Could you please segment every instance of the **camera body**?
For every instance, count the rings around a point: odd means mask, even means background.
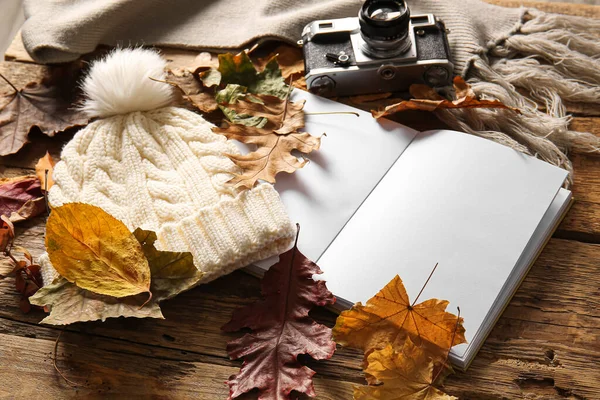
[[[358,18],[346,18],[314,21],[304,28],[301,41],[305,62],[305,76],[308,89],[314,93],[326,96],[344,96],[384,92],[406,91],[412,83],[423,83],[432,86],[443,86],[451,84],[453,67],[444,23],[432,14],[411,15],[403,0],[395,2],[405,7],[405,27],[393,32],[386,32],[384,28],[374,27],[374,31],[381,30],[379,37],[371,32],[365,32],[366,28],[372,28],[364,23],[362,19],[368,19],[368,3],[372,3],[371,8],[377,7],[377,0],[365,3]],[[399,22],[391,21],[394,25]]]

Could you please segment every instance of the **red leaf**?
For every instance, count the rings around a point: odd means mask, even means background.
[[[39,179],[34,176],[24,176],[18,178],[8,179],[3,182],[0,181],[0,214],[10,216],[12,212],[18,212],[26,202],[43,196]]]
[[[296,246],[280,256],[280,261],[266,272],[261,284],[263,299],[234,312],[231,321],[221,329],[231,332],[248,327],[254,331],[228,343],[227,350],[231,359],[244,358],[244,363],[239,373],[231,377],[228,383],[230,387],[230,400],[256,388],[260,391],[259,400],[276,400],[289,399],[289,395],[293,390],[313,397],[315,393],[311,378],[316,373],[297,361],[298,355],[307,354],[316,360],[330,359],[335,350],[335,343],[332,339],[331,329],[314,321],[308,314],[315,305],[322,306],[335,303],[335,298],[327,289],[324,281],[314,281],[311,276],[322,273],[318,266],[303,255]]]

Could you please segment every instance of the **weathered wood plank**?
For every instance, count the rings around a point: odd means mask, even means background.
[[[34,63],[33,59],[29,55],[26,50],[23,43],[21,34],[21,30],[19,30],[6,50],[4,56],[4,61],[15,61],[27,63]]]
[[[0,398],[36,399],[41,398],[67,399],[72,398],[130,398],[225,399],[228,395],[228,388],[225,383],[229,376],[237,372],[238,368],[205,363],[196,361],[187,361],[149,356],[132,355],[122,351],[108,351],[97,347],[105,339],[99,338],[91,339],[82,334],[65,333],[62,338],[59,349],[58,367],[72,380],[85,386],[73,388],[66,384],[56,373],[52,364],[54,340],[20,337],[12,335],[0,334],[0,341],[3,345],[0,355]],[[315,378],[314,383],[320,399],[337,400],[351,398],[352,384],[345,382]]]
[[[559,238],[575,240],[591,243],[600,243],[600,204],[583,201],[576,199],[571,209],[556,231],[554,236]]]

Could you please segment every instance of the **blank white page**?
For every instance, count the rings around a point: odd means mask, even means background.
[[[277,174],[275,187],[278,191],[292,221],[301,224],[301,234],[299,238],[299,248],[310,259],[317,260],[377,184],[395,162],[416,135],[418,131],[388,120],[376,120],[368,113],[343,104],[319,97],[304,91],[293,90],[292,101],[307,100],[304,109],[306,113],[315,112],[330,112],[349,111],[358,113],[359,117],[352,115],[306,115],[304,130],[315,136],[327,135],[322,137],[321,148],[307,156],[311,161],[293,174]],[[264,270],[277,261],[276,257],[256,264]]]
[[[469,342],[480,326],[567,175],[566,171],[487,140],[454,131],[434,131],[419,134],[318,261],[330,291],[340,298],[352,302],[364,302],[374,295],[398,273],[404,283],[411,301],[415,298],[435,264],[439,266],[418,302],[431,298],[450,300],[448,311],[454,313],[458,305],[465,320],[466,336]]]

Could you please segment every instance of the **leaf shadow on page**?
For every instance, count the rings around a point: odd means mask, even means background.
[[[312,163],[315,163],[325,171],[327,172],[328,171],[329,161],[326,156],[323,155],[322,151],[318,152],[314,152],[312,153],[307,157],[310,161],[310,162],[305,168],[309,166],[311,162]],[[325,137],[325,141],[324,139],[323,144],[326,144],[326,135]]]
[[[279,194],[282,195],[288,191],[294,191],[300,193],[305,197],[310,200],[314,200],[314,196],[311,194],[310,187],[299,175],[297,171],[296,173],[292,174],[287,174],[278,179],[274,186]],[[304,167],[305,168],[310,168],[310,163]]]

